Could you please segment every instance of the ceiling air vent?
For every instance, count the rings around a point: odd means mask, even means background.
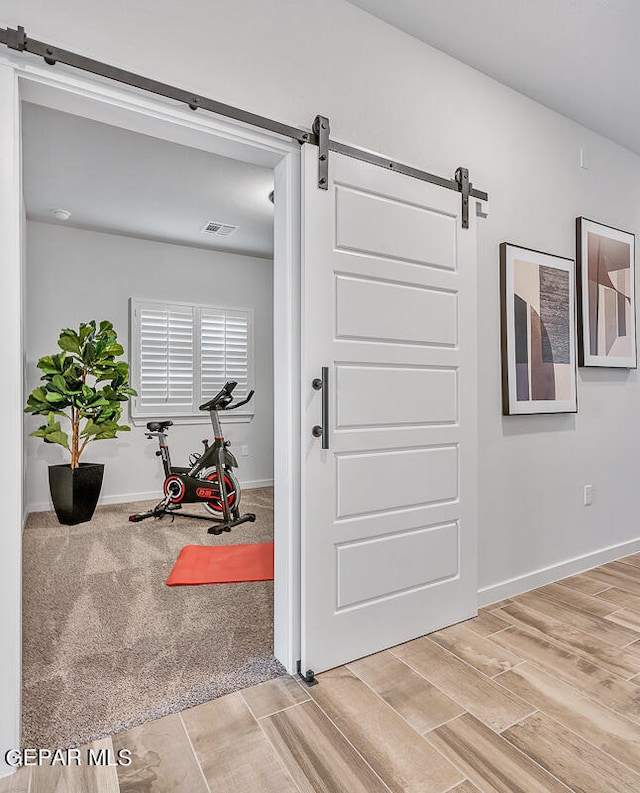
[[[209,220],[202,229],[202,233],[210,234],[222,237],[227,237],[234,233],[237,230],[238,226],[231,225]]]

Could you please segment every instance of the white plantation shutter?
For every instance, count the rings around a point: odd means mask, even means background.
[[[216,394],[228,379],[239,383],[233,394],[237,401],[245,398],[253,384],[253,314],[251,310],[229,309],[178,303],[161,303],[132,300],[132,378],[139,397],[132,399],[133,415],[139,417],[186,416],[203,415],[197,407]],[[249,404],[231,416],[253,416],[253,403]]]
[[[186,307],[142,307],[138,308],[139,336],[139,402],[142,409],[153,407],[192,409],[194,394],[194,311]]]
[[[201,367],[201,397],[203,402],[209,399],[217,393],[228,379],[239,383],[234,392],[234,398],[238,401],[246,397],[252,384],[252,368],[250,358],[251,320],[251,311],[200,308]]]

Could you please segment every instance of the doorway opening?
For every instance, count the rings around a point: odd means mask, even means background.
[[[213,123],[177,124],[154,103],[155,125],[138,108],[127,107],[129,123],[123,123],[123,107],[77,94],[81,106],[69,107],[68,98],[54,89],[34,102],[35,83],[28,83],[22,97],[25,210],[26,394],[37,385],[36,359],[54,350],[59,330],[90,319],[113,319],[129,360],[138,361],[130,376],[139,396],[128,417],[133,432],[88,448],[107,465],[102,502],[90,524],[58,526],[47,499],[46,466],[63,460],[59,451],[28,435],[40,422],[29,416],[25,426],[25,512],[31,513],[24,534],[23,736],[27,744],[44,746],[89,739],[293,670],[296,647],[293,598],[296,578],[290,535],[295,508],[291,431],[274,433],[292,403],[290,367],[296,358],[288,327],[297,320],[287,276],[296,247],[291,245],[290,189],[295,159],[276,145],[270,151],[221,135]],[[163,472],[153,444],[144,437],[149,419],[172,419],[171,444],[175,463],[184,465],[210,431],[207,414],[194,415],[206,389],[217,391],[215,341],[203,350],[201,317],[217,312],[230,323],[244,317],[244,370],[236,377],[240,388],[257,390],[252,405],[222,425],[238,459],[243,511],[253,511],[258,519],[215,537],[207,533],[206,511],[201,522],[169,517],[132,524],[128,514],[159,502]],[[192,411],[175,401],[164,410],[141,397],[140,342],[132,316],[142,304],[159,306],[165,317],[192,312],[194,357],[212,364],[191,386]],[[211,587],[166,587],[164,582],[182,545],[266,542],[276,539],[276,584],[257,582]],[[71,211],[68,221],[50,214],[52,209]],[[70,688],[76,691],[79,708],[70,711]],[[62,731],[55,735],[40,726],[45,721]],[[274,190],[281,207],[277,212],[268,196]],[[38,566],[46,563],[46,585]],[[212,192],[225,198],[216,206]],[[184,401],[185,389],[172,391]],[[69,714],[61,728],[61,712]]]

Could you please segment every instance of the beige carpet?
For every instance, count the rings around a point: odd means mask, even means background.
[[[76,745],[200,703],[285,673],[273,656],[273,581],[169,588],[164,583],[182,547],[187,544],[218,545],[261,542],[273,539],[273,489],[261,488],[242,492],[242,511],[254,511],[258,518],[217,537],[208,534],[205,522],[170,516],[131,524],[127,515],[153,505],[149,502],[99,507],[90,523],[62,527],[51,512],[30,515],[23,537],[23,745],[31,747],[60,747]]]

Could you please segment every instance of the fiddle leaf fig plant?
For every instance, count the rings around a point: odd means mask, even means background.
[[[129,364],[116,358],[124,353],[111,322],[103,320],[99,325],[93,320],[79,325],[78,331],[66,328],[61,331],[58,342],[61,352],[41,358],[36,365],[42,371],[41,384],[29,395],[25,412],[47,417],[47,422],[30,434],[50,443],[59,444],[71,452],[71,468],[78,468],[80,456],[90,441],[114,438],[118,432],[129,431],[131,427],[119,423],[123,407],[129,396],[136,396],[137,392],[129,386]],[[70,421],[71,439],[56,417],[63,417]]]

